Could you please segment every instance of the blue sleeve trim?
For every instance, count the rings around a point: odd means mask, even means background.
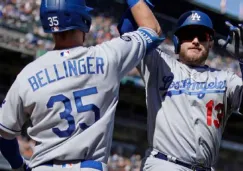
[[[152,29],[150,34],[149,29],[141,28],[138,29],[138,30],[141,34],[144,40],[145,37],[146,42],[147,52],[149,52],[153,50],[159,46],[165,39],[165,37],[158,37],[158,35],[154,32],[153,34]]]
[[[0,127],[1,126],[6,129],[13,132],[18,132],[18,133],[22,131],[20,130],[21,131],[13,130],[5,126],[0,123]]]

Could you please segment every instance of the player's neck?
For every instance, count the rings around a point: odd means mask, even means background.
[[[85,36],[83,32],[78,32],[75,31],[71,32],[66,32],[59,34],[54,35],[53,38],[54,38],[55,44],[54,50],[68,49],[80,46],[83,46],[84,40],[84,36]]]
[[[63,41],[58,40],[54,42],[56,42],[54,49],[55,50],[68,49],[80,46],[83,46],[83,41],[79,40],[80,41],[75,41],[75,38],[74,40],[72,39]]]
[[[206,64],[206,60],[197,60],[193,61],[182,59],[184,58],[180,58],[177,60],[184,64],[188,66],[199,67],[205,66]]]
[[[206,65],[205,62],[199,63],[189,62],[185,62],[179,61],[182,63],[190,67],[202,67]]]
[[[60,50],[65,49],[69,49],[77,47],[83,46],[83,42],[82,44],[77,44],[79,43],[75,44],[74,43],[72,44],[66,44],[64,45],[56,44],[53,50]]]

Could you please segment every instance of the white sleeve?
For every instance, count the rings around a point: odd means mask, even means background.
[[[132,32],[123,34],[123,35],[117,38],[115,38],[110,41],[105,42],[101,44],[101,48],[106,51],[105,52],[105,53],[108,59],[108,62],[114,64],[110,67],[116,68],[120,79],[124,76],[131,70],[138,65],[141,60],[145,55],[149,47],[150,48],[152,49],[151,46],[155,47],[157,46],[154,40],[159,39],[158,35],[151,29],[147,28],[140,28],[136,31]]]
[[[157,49],[147,54],[146,55],[141,61],[137,68],[138,68],[139,71],[142,77],[145,77],[146,74],[148,74],[153,71],[156,71],[157,69],[158,57],[159,59],[160,55],[157,50]]]
[[[26,119],[24,115],[23,108],[23,104],[21,99],[19,95],[19,88],[20,90],[19,84],[17,78],[14,83],[12,85],[6,96],[5,100],[2,102],[0,114],[0,128],[1,130],[14,136],[16,136],[20,135],[22,127]]]

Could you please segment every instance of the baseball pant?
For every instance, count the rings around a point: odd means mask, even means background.
[[[82,161],[84,162],[74,163],[63,163],[45,164],[41,165],[36,167],[31,170],[33,171],[67,171],[108,171],[107,165],[103,163],[95,161]]]
[[[192,171],[192,170],[180,165],[167,161],[156,158],[154,156],[150,156],[146,158],[145,158],[142,164],[141,170],[144,171]]]

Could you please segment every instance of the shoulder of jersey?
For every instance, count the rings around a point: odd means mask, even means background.
[[[33,69],[37,67],[35,66],[38,66],[39,61],[43,60],[42,56],[43,57],[47,55],[48,54],[45,54],[41,56],[28,64],[24,67],[18,75],[18,77],[24,76],[26,73],[31,74],[29,73],[33,73]]]
[[[222,70],[217,70],[223,72],[226,74],[232,75],[237,74],[230,68],[229,68]]]

